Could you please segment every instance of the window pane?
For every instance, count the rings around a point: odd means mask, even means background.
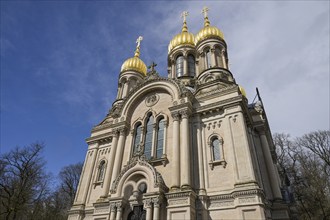
[[[178,56],[176,60],[176,71],[177,77],[179,77],[183,76],[183,56]]]
[[[134,148],[133,152],[136,153],[138,150],[138,145],[140,144],[141,138],[141,125],[138,125],[136,128],[134,143]]]
[[[220,143],[218,139],[216,139],[218,138],[214,139],[212,143],[213,151],[214,160],[220,160]]]
[[[102,181],[103,179],[104,174],[105,170],[105,161],[101,161],[101,162],[99,166],[99,174],[97,179],[98,181]]]
[[[156,153],[156,157],[159,158],[163,155],[163,150],[164,134],[164,119],[162,119],[159,121],[158,128],[158,133],[157,138],[158,138],[157,142]]]
[[[149,116],[147,123],[147,126],[145,139],[144,154],[148,160],[149,159],[151,158],[152,139],[153,125],[153,116]]]
[[[189,55],[188,58],[188,75],[190,76],[194,76],[195,74],[195,59],[193,55]]]

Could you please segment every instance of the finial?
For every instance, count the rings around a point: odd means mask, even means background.
[[[135,57],[139,57],[140,53],[140,46],[141,42],[143,39],[142,35],[141,37],[140,35],[136,41],[137,45],[135,52],[135,56],[134,54]]]
[[[149,67],[148,65],[148,69],[152,70],[150,71],[153,72],[155,71],[155,67],[158,65],[154,62],[153,61]]]
[[[187,28],[186,17],[190,14],[186,11],[184,11],[181,13],[181,17],[183,18],[183,25],[182,32],[188,32],[188,26]]]
[[[210,25],[210,23],[208,19],[208,14],[209,8],[205,6],[204,6],[201,13],[204,15],[204,27],[206,27]]]

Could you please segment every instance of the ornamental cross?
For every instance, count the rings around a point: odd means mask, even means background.
[[[137,45],[137,48],[141,47],[140,46],[140,44],[143,39],[142,35],[141,37],[140,35],[136,41]]]
[[[186,11],[183,11],[181,14],[182,19],[183,17],[183,22],[186,22],[186,17],[190,14]]]
[[[204,6],[202,10],[202,14],[204,14],[204,18],[206,18],[208,15],[209,8],[205,6]]]
[[[153,63],[149,66],[147,67],[152,71],[150,72],[154,72],[155,71],[155,67],[158,65],[156,63],[152,62]]]

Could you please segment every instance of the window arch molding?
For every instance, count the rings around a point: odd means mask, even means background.
[[[227,164],[224,153],[225,153],[224,148],[224,141],[222,137],[218,134],[216,133],[214,133],[209,136],[207,146],[208,144],[209,149],[209,153],[210,157],[209,165],[211,169],[212,170],[213,170],[215,166],[222,165],[224,169],[225,168]]]

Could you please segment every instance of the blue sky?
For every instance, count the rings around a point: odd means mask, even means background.
[[[250,101],[254,98],[256,86],[260,90],[266,109],[272,132],[285,132],[295,136],[319,129],[329,129],[329,1],[232,1],[55,1],[1,1],[1,153],[7,152],[15,146],[23,146],[38,141],[44,142],[46,146],[44,154],[47,164],[47,169],[55,174],[64,166],[84,160],[87,147],[85,140],[90,134],[90,130],[103,119],[114,101],[117,89],[117,81],[121,65],[128,58],[134,56],[135,41],[140,34],[144,37],[141,46],[141,57],[147,65],[154,61],[158,64],[157,70],[161,75],[166,76],[167,56],[167,46],[172,37],[180,31],[182,22],[179,14],[185,10],[189,11],[188,22],[189,31],[196,34],[203,24],[203,17],[200,13],[203,6],[208,6],[211,25],[215,25],[224,32],[229,52],[230,68],[238,84],[242,85],[246,90]]]

